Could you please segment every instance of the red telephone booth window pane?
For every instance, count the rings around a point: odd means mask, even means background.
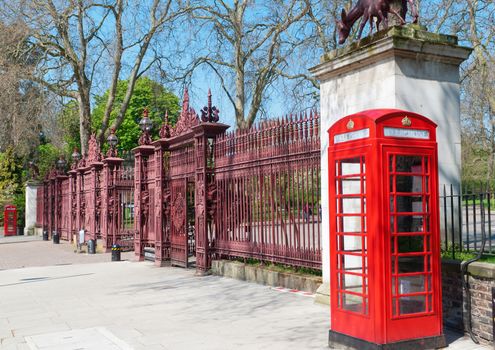
[[[366,169],[364,156],[336,161],[336,207],[337,233],[336,238],[337,280],[338,308],[348,311],[364,314],[368,314],[368,268],[367,245],[366,214]]]
[[[390,182],[389,186],[390,216],[392,296],[392,317],[399,317],[405,315],[432,312],[432,306],[431,257],[430,206],[430,197],[429,180],[430,174],[428,156],[390,155],[389,160]]]

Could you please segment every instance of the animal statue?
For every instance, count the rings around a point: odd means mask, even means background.
[[[347,39],[354,24],[359,18],[363,17],[358,32],[358,39],[360,39],[365,26],[369,21],[372,33],[373,29],[373,19],[377,17],[376,27],[378,32],[379,25],[382,21],[388,28],[388,14],[392,13],[397,16],[402,24],[406,24],[405,20],[409,3],[414,20],[413,23],[417,23],[419,15],[414,0],[402,0],[402,8],[399,14],[390,6],[395,0],[359,0],[355,6],[348,13],[342,8],[341,21],[337,20],[337,26],[339,38],[339,44],[343,44]]]

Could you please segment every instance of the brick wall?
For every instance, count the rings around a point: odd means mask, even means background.
[[[469,283],[471,295],[471,324],[473,332],[482,344],[493,344],[492,287],[495,287],[495,264],[481,263],[476,262],[470,265],[468,269],[469,277]],[[464,330],[469,318],[468,317],[466,298],[463,292],[460,266],[460,262],[448,261],[443,261],[442,266],[443,300],[444,324],[450,327],[461,329],[464,322]],[[463,310],[461,307],[463,299],[464,301]]]
[[[442,295],[443,317],[444,325],[462,331],[464,327],[463,324],[463,311],[462,306],[463,300],[460,263],[459,261],[444,261],[442,263]]]

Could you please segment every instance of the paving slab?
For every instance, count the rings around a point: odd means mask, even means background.
[[[193,270],[167,267],[159,268],[148,262],[109,262],[109,254],[99,254],[104,262],[91,262],[92,257],[75,254],[62,245],[57,246],[46,242],[32,242],[0,246],[0,261],[6,251],[4,247],[19,247],[17,260],[11,260],[3,266],[17,266],[19,261],[28,260],[33,264],[40,263],[53,265],[3,269],[0,273],[0,349],[165,349],[290,349],[327,349],[329,314],[328,306],[314,303],[313,299],[299,294],[285,293],[266,286],[215,276],[197,277]],[[480,350],[491,348],[474,344],[469,338],[448,331],[449,350]],[[71,257],[75,259],[71,265],[58,263]],[[34,258],[22,254],[34,254],[31,245],[36,246]]]

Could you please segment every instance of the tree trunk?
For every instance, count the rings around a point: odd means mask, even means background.
[[[236,82],[235,80],[236,88],[235,107],[236,123],[239,128],[242,129],[249,127],[246,122],[244,118],[245,100],[245,77],[244,72],[242,68],[238,68],[236,74]]]
[[[79,107],[80,134],[81,148],[81,154],[86,155],[88,150],[87,147],[91,132],[91,113],[90,106],[89,95],[81,91],[78,95],[77,100]]]

